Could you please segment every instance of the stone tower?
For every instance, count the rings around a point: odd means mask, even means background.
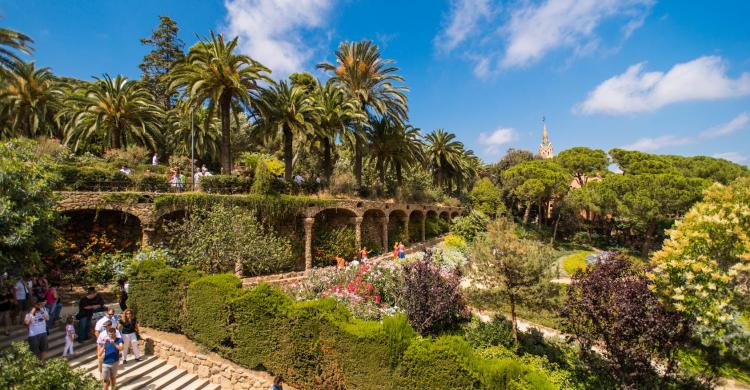
[[[543,134],[542,141],[539,147],[539,155],[544,159],[548,159],[554,157],[553,146],[549,140],[548,127],[547,129],[546,121],[543,117],[544,128],[543,126]]]

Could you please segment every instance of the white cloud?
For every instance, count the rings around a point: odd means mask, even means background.
[[[644,72],[644,62],[630,66],[625,73],[613,77],[603,82],[590,92],[586,100],[575,107],[573,111],[578,111],[586,114],[603,113],[615,115],[656,110],[667,105],[680,102],[702,100],[713,100],[750,95],[750,73],[742,73],[739,78],[733,79],[728,76],[725,61],[719,56],[704,56],[688,62],[676,64],[667,73],[659,71]]]
[[[451,3],[451,9],[443,30],[434,40],[434,44],[436,48],[445,53],[450,52],[467,39],[468,37],[477,32],[481,20],[489,18],[492,13],[490,0],[453,0]]]
[[[743,164],[747,162],[748,160],[748,156],[735,152],[725,152],[727,153],[722,153],[714,154],[713,157],[724,159],[739,164]]]
[[[515,129],[511,128],[499,128],[489,134],[485,133],[479,133],[479,144],[483,146],[486,155],[497,155],[500,151],[500,147],[513,141],[517,138],[517,133]]]
[[[706,139],[714,138],[730,134],[738,130],[745,128],[750,121],[750,116],[747,112],[743,112],[728,122],[712,128],[706,130],[701,133],[699,137]]]
[[[628,145],[622,146],[623,149],[630,150],[635,150],[645,152],[651,152],[668,147],[684,145],[693,142],[690,138],[681,138],[670,135],[665,135],[653,138],[641,138]]]
[[[325,26],[333,0],[225,0],[227,10],[225,31],[230,37],[239,36],[240,51],[265,65],[273,71],[275,77],[283,77],[293,72],[302,70],[315,51],[302,40],[302,30],[319,29]]]
[[[652,0],[548,0],[539,5],[529,4],[514,11],[508,24],[504,29],[509,35],[507,46],[500,63],[503,68],[521,67],[537,61],[553,50],[562,47],[574,47],[578,52],[582,48],[591,46],[591,42],[597,40],[595,31],[605,18],[622,15],[630,18],[623,31],[626,38],[641,25],[652,4]]]

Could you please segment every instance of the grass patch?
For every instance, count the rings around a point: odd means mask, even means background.
[[[684,369],[691,373],[704,375],[713,372],[708,362],[709,357],[706,352],[697,348],[679,351],[677,358]],[[722,359],[717,363],[716,374],[721,377],[731,379],[750,385],[750,363],[746,362],[742,362],[734,359]]]
[[[562,260],[562,267],[565,272],[570,276],[574,275],[579,269],[585,268],[586,264],[586,256],[595,252],[591,251],[579,251],[570,255],[563,257]]]

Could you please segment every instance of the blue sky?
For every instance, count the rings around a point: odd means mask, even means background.
[[[750,22],[750,1],[565,0],[534,0],[512,1],[470,0],[388,2],[384,0],[242,0],[78,1],[0,0],[0,24],[26,33],[35,40],[34,61],[62,75],[87,79],[105,73],[140,77],[138,65],[148,49],[140,45],[139,38],[148,36],[162,14],[177,20],[183,41],[189,46],[212,30],[239,36],[242,50],[273,69],[275,79],[305,69],[325,78],[314,70],[315,63],[334,60],[332,54],[340,41],[370,39],[381,45],[383,56],[395,60],[409,87],[410,122],[426,132],[440,127],[453,132],[488,163],[498,160],[508,147],[536,150],[541,137],[541,117],[546,116],[555,151],[581,145],[605,149],[624,147],[658,153],[720,156],[745,164],[750,163]]]

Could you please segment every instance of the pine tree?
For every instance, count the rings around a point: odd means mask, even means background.
[[[152,46],[154,49],[144,56],[143,62],[138,66],[142,71],[142,82],[152,93],[156,98],[157,102],[166,110],[171,109],[174,105],[172,99],[174,93],[168,89],[169,82],[167,75],[172,65],[176,62],[184,58],[183,48],[185,43],[177,37],[179,30],[176,22],[167,16],[160,16],[160,24],[150,37],[141,39],[142,45]]]

